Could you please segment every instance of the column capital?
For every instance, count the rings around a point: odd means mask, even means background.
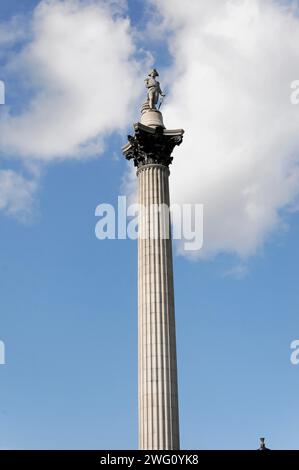
[[[183,138],[184,130],[182,129],[167,130],[161,126],[151,127],[144,125],[139,122],[134,124],[135,136],[128,135],[128,142],[122,149],[124,155],[127,160],[133,159],[135,166],[139,168],[145,165],[152,164],[159,164],[168,167],[172,162],[173,158],[171,155],[174,147],[181,144]]]

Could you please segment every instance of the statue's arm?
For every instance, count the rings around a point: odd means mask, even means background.
[[[158,87],[157,90],[159,94],[163,97],[166,95],[162,92],[161,88],[160,83],[158,83]]]

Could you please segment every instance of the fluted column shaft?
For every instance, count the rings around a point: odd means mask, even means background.
[[[169,206],[169,170],[167,166],[158,164],[147,164],[140,167],[137,172],[139,188],[139,203],[146,209],[139,216],[138,262],[138,369],[139,443],[139,449],[179,449],[179,424],[177,370],[175,321],[172,255],[172,246],[171,237],[165,238],[165,228],[169,223],[169,213],[163,211],[153,214],[148,208],[155,204]]]

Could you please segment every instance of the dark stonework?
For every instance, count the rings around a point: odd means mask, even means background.
[[[184,132],[182,129],[172,130],[168,130],[162,127],[150,127],[139,123],[134,124],[135,136],[128,135],[129,142],[123,148],[123,153],[126,159],[129,160],[133,159],[135,167],[140,167],[149,164],[161,164],[168,167],[172,162],[173,158],[171,155],[174,147],[181,144]]]
[[[266,447],[265,442],[265,438],[260,438],[260,448],[257,450],[265,451],[269,451],[270,449]]]

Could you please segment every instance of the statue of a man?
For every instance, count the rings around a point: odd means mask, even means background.
[[[145,84],[148,90],[148,98],[149,108],[152,109],[156,109],[156,103],[157,105],[159,98],[159,94],[163,97],[165,96],[162,92],[160,87],[160,83],[155,79],[159,75],[156,69],[153,69],[145,80]]]

